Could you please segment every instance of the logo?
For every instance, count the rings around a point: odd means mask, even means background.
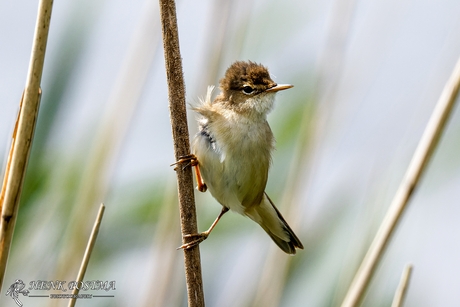
[[[6,293],[7,297],[9,294],[19,307],[22,307],[23,305],[21,301],[19,299],[19,293],[23,294],[24,296],[28,296],[29,292],[28,290],[24,289],[25,287],[25,285],[23,281],[19,279],[17,279],[9,288]]]
[[[68,282],[59,280],[52,281],[38,280],[29,282],[29,287],[25,289],[26,285],[22,280],[18,279],[9,287],[5,295],[11,297],[19,307],[23,307],[23,304],[19,298],[19,293],[30,298],[38,297],[42,298],[47,297],[50,299],[82,299],[105,298],[112,298],[116,296],[112,292],[116,290],[116,281],[103,281],[99,280],[85,281],[72,281]],[[41,291],[37,293],[31,293],[31,291]],[[43,291],[48,291],[44,293]]]

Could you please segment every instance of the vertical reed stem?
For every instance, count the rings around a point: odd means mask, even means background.
[[[190,153],[190,143],[187,122],[185,98],[185,89],[179,43],[175,4],[174,0],[160,0],[160,9],[163,37],[165,59],[168,88],[170,112],[170,117],[172,128],[175,155],[176,161],[180,157]],[[190,167],[183,168],[177,167],[178,192],[180,212],[182,235],[197,233],[197,226],[192,173]],[[186,277],[188,296],[188,306],[193,307],[204,306],[204,298],[202,280],[199,245],[185,250],[184,251],[185,273]]]
[[[44,61],[49,30],[53,0],[41,0],[39,4],[37,19],[27,79],[15,128],[13,134],[12,141],[4,177],[0,199],[1,218],[0,223],[0,290],[3,283],[4,276],[19,206],[21,193],[33,139],[39,107],[41,94],[40,84],[44,65]]]

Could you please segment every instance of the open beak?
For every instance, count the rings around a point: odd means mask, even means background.
[[[279,84],[275,86],[266,90],[265,92],[275,92],[288,89],[293,87],[293,85],[287,84]]]

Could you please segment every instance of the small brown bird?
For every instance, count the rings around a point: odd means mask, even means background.
[[[274,137],[266,118],[268,113],[272,110],[276,92],[294,87],[290,85],[277,84],[272,80],[266,67],[252,62],[237,61],[228,68],[224,77],[220,82],[221,93],[211,102],[212,87],[208,87],[207,98],[199,105],[192,109],[201,115],[199,121],[199,131],[195,137],[192,146],[193,155],[181,158],[177,163],[189,162],[195,168],[198,190],[204,192],[208,189],[212,195],[223,207],[222,211],[208,230],[202,233],[186,235],[196,239],[179,247],[190,248],[206,239],[219,220],[229,209],[236,212],[249,217],[260,225],[283,251],[289,254],[296,254],[296,248],[303,249],[303,245],[286,222],[265,191],[271,159],[271,153],[274,148]]]

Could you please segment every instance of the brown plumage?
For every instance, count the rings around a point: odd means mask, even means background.
[[[276,92],[293,87],[289,85],[278,85],[272,80],[266,67],[256,63],[238,61],[231,65],[227,70],[224,77],[220,82],[221,93],[211,102],[212,88],[209,88],[207,97],[200,105],[192,108],[202,116],[199,120],[199,131],[193,142],[194,165],[199,168],[202,178],[197,178],[202,191],[208,189],[216,200],[223,206],[222,212],[207,232],[200,234],[194,234],[198,239],[181,247],[188,248],[203,241],[209,234],[221,216],[230,209],[250,218],[259,224],[282,250],[289,254],[296,254],[296,248],[303,248],[302,244],[265,192],[269,169],[271,161],[271,153],[274,148],[274,136],[265,117],[273,107]]]

